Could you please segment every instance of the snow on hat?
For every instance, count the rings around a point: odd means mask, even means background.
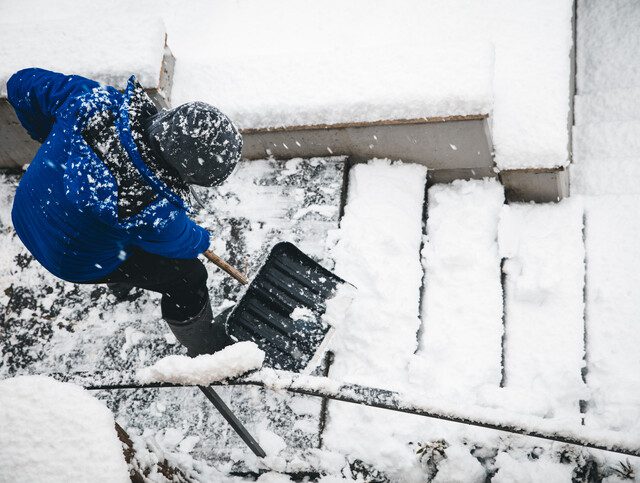
[[[240,158],[243,143],[242,137],[229,118],[215,107],[203,102],[190,102],[170,110],[160,112],[147,120],[145,127],[150,144],[158,156],[177,171],[186,183],[204,186],[213,186],[221,184],[233,171]]]

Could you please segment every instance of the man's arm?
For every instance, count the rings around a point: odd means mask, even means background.
[[[147,227],[137,235],[133,242],[134,245],[148,252],[170,258],[186,259],[195,258],[209,248],[210,240],[210,235],[208,231],[198,225],[189,218],[185,212],[181,212],[176,218],[168,221],[161,227]]]
[[[81,95],[100,85],[96,82],[77,75],[66,75],[37,68],[28,68],[17,72],[7,81],[7,98],[15,110],[17,116],[22,125],[33,139],[42,143],[48,135],[55,120],[56,112],[67,100]]]

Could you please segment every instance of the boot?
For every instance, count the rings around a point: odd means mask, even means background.
[[[193,357],[202,354],[211,354],[220,350],[229,345],[233,344],[234,340],[226,334],[226,323],[227,317],[231,309],[229,308],[214,318],[209,300],[207,300],[199,314],[184,321],[178,321],[166,318],[165,319],[176,338],[179,342],[187,348],[188,356]]]

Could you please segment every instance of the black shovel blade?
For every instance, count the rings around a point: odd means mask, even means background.
[[[254,341],[265,353],[265,366],[294,372],[308,372],[316,366],[333,330],[325,315],[328,301],[332,299],[341,287],[341,296],[353,297],[354,287],[317,263],[291,243],[281,242],[273,247],[266,261],[257,274],[227,320],[227,331],[230,336],[241,341]]]

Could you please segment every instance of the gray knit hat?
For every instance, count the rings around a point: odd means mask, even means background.
[[[243,144],[242,137],[229,118],[215,107],[203,102],[190,102],[170,110],[162,111],[146,120],[145,127],[147,138],[153,150],[162,160],[175,169],[186,183],[204,186],[215,186],[221,184],[233,171],[240,158]]]

